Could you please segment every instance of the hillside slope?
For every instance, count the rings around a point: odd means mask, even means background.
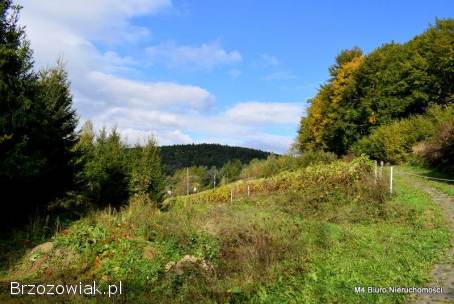
[[[157,210],[145,197],[137,196],[132,198],[128,207],[117,213],[110,210],[96,212],[56,234],[51,241],[12,259],[0,272],[1,303],[22,303],[27,297],[8,298],[7,283],[14,279],[23,282],[51,282],[55,284],[95,280],[105,288],[106,284],[122,282],[125,293],[115,298],[115,303],[403,303],[405,294],[371,294],[355,292],[355,287],[370,286],[421,286],[428,281],[431,267],[449,247],[449,234],[442,219],[440,209],[425,193],[397,177],[395,197],[388,197],[384,180],[373,181],[372,163],[361,157],[352,163],[338,162],[332,164],[309,167],[291,174],[283,173],[273,178],[256,180],[257,185],[263,185],[265,192],[229,201],[195,195],[180,198],[170,203],[168,211]],[[87,297],[59,296],[58,301],[75,303],[102,303],[112,301],[100,294],[97,299]],[[55,301],[56,297],[35,297],[36,303]]]

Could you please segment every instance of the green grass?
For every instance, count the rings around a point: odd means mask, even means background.
[[[369,179],[370,172],[365,172],[363,178],[318,192],[318,188],[310,188],[275,194],[269,193],[228,203],[215,202],[194,204],[175,203],[165,212],[156,209],[142,197],[133,197],[128,208],[118,212],[105,211],[94,213],[59,233],[53,238],[54,248],[51,252],[39,254],[29,252],[12,264],[0,279],[3,283],[11,280],[63,282],[98,280],[104,283],[122,281],[127,293],[117,301],[123,303],[404,303],[404,295],[355,294],[354,287],[421,286],[428,281],[431,267],[449,248],[449,237],[439,207],[433,203],[428,195],[397,177],[395,187],[397,194],[391,198],[386,196],[386,185],[380,182],[376,184]],[[93,299],[77,298],[71,302],[92,303]],[[0,297],[0,301],[7,302],[12,299]],[[182,263],[185,259],[193,262]]]
[[[415,174],[438,178],[442,178],[454,180],[454,176],[445,174],[435,171],[431,169],[414,166],[410,166],[402,166],[402,169],[408,172]],[[419,178],[419,180],[423,181],[432,187],[454,198],[454,182],[448,182],[432,180],[427,179],[423,178]]]

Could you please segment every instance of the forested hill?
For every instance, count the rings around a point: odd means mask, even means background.
[[[183,145],[161,146],[161,160],[163,168],[165,174],[171,174],[177,169],[192,166],[203,166],[210,167],[215,166],[219,168],[221,167],[230,160],[237,159],[244,163],[246,163],[255,158],[260,159],[266,158],[271,153],[258,150],[241,147],[235,147],[217,144],[187,144]]]

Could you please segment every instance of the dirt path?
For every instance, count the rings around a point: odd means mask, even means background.
[[[447,259],[440,261],[440,263],[435,265],[432,271],[432,281],[426,286],[435,287],[443,287],[443,294],[418,294],[417,297],[409,302],[418,304],[435,303],[454,303],[454,264]],[[449,228],[454,236],[454,199],[443,193],[431,187],[425,183],[415,178],[409,178],[418,188],[428,193],[436,203],[438,203],[442,208]],[[449,250],[449,254],[452,258],[454,255],[454,237],[451,240],[451,249]]]

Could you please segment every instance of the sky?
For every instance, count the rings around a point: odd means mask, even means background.
[[[141,143],[151,136],[155,137],[160,145],[191,143],[217,143],[255,148],[280,153],[285,153],[295,138],[299,121],[307,106],[307,100],[316,94],[318,88],[328,77],[328,69],[341,50],[357,46],[367,53],[388,41],[404,42],[423,31],[438,18],[454,17],[454,0],[410,1],[333,1],[320,0],[316,1],[188,0],[92,0],[88,1],[60,0],[18,0],[22,7],[21,24],[25,25],[28,38],[34,51],[35,69],[54,66],[59,58],[64,61],[69,76],[75,107],[82,123],[90,119],[96,127],[117,128],[129,144]]]

